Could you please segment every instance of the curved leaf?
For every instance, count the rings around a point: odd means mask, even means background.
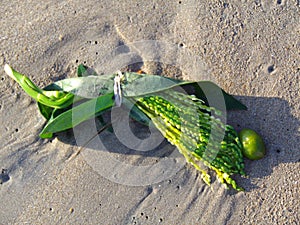
[[[60,114],[55,117],[50,119],[40,134],[40,138],[51,138],[54,133],[66,130],[76,126],[82,122],[91,118],[107,109],[112,107],[114,104],[113,93],[108,93],[110,94],[103,95],[97,98],[92,99],[78,105]]]

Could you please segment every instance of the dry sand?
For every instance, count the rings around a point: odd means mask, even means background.
[[[214,180],[210,189],[201,179],[198,172],[189,165],[182,166],[156,183],[151,168],[145,172],[146,181],[139,186],[131,172],[116,164],[100,164],[105,159],[117,159],[120,165],[153,165],[174,150],[167,145],[163,153],[132,155],[106,131],[102,140],[108,151],[98,151],[86,149],[72,161],[68,157],[80,148],[75,145],[76,139],[71,132],[62,133],[52,140],[40,140],[37,136],[45,121],[39,114],[35,103],[2,70],[1,75],[0,114],[1,128],[0,177],[0,224],[296,224],[300,224],[300,171],[299,131],[300,119],[300,20],[300,0],[214,1],[151,1],[147,3],[136,1],[42,1],[15,1],[1,0],[0,66],[7,63],[30,77],[40,86],[44,86],[56,80],[75,76],[78,64],[84,63],[102,73],[110,72],[128,64],[141,65],[147,73],[157,73],[187,79],[211,79],[228,92],[235,95],[249,108],[247,112],[229,112],[227,121],[238,130],[247,126],[260,133],[266,142],[267,154],[264,159],[256,161],[246,161],[247,178],[236,177],[237,182],[247,190],[239,193],[226,189]],[[149,40],[165,43],[165,50],[153,63],[147,47]],[[114,60],[120,51],[138,52],[135,56],[129,57],[124,61]]]

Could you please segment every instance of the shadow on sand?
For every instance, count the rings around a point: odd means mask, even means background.
[[[255,130],[262,136],[265,142],[267,151],[265,158],[255,161],[245,159],[245,169],[248,177],[244,178],[237,176],[234,177],[240,185],[244,187],[248,191],[257,188],[251,181],[251,178],[261,178],[270,175],[275,167],[283,163],[297,163],[300,159],[299,151],[297,148],[299,137],[299,127],[300,121],[291,114],[291,106],[283,99],[271,97],[260,97],[234,96],[248,107],[248,111],[230,111],[227,115],[227,123],[235,127],[237,131],[247,127]],[[139,160],[135,160],[135,164],[142,163],[147,157],[156,158],[156,161],[163,157],[167,157],[176,149],[165,140],[161,142],[154,149],[142,151],[137,151],[132,148],[126,146],[120,142],[114,133],[106,131],[96,137],[97,141],[86,144],[91,137],[97,133],[97,129],[93,132],[87,127],[91,125],[95,126],[95,119],[76,127],[76,136],[72,130],[60,133],[56,136],[62,142],[73,145],[77,145],[81,147],[84,145],[90,149],[96,150],[105,150],[122,156],[124,161],[129,160],[132,155],[140,155]],[[149,128],[145,126],[132,121],[130,124],[131,132],[142,141],[150,136]],[[111,117],[108,112],[105,117]],[[77,137],[84,136],[83,139]]]

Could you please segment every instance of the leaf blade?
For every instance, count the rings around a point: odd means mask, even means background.
[[[193,94],[197,97],[204,100],[208,105],[207,96],[216,94],[221,91],[223,95],[227,111],[228,110],[246,110],[247,108],[245,105],[226,92],[213,82],[209,81],[197,81],[199,82],[191,81],[186,81],[169,78],[164,77],[156,75],[141,74],[131,73],[125,73],[126,82],[122,86],[124,96],[129,97],[135,97],[150,94],[157,92],[163,91],[167,89],[174,88],[180,86],[186,90],[188,94]],[[188,89],[194,89],[194,93],[193,93]]]
[[[40,134],[40,138],[47,138],[52,137],[53,133],[60,132],[72,128],[76,126],[82,122],[89,119],[103,111],[113,106],[114,104],[113,93],[109,93],[87,101],[64,112],[52,119],[50,119]]]
[[[82,77],[70,78],[58,81],[48,86],[47,86],[46,90],[52,90],[50,89],[60,90],[65,92],[69,92],[77,96],[85,98],[95,98],[99,96],[100,95],[104,95],[108,93],[113,92],[114,80],[115,75],[103,75],[99,76],[89,75],[91,76]]]

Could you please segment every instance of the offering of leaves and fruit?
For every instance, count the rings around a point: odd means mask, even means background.
[[[9,65],[5,65],[5,72],[23,88],[25,92],[37,101],[39,110],[47,122],[40,134],[40,138],[51,138],[55,133],[75,127],[84,121],[100,115],[114,106],[131,107],[130,116],[135,120],[147,125],[151,120],[154,125],[171,144],[175,145],[188,162],[201,172],[203,181],[210,185],[210,176],[205,169],[200,166],[199,161],[205,166],[216,172],[217,179],[226,186],[230,185],[235,189],[239,191],[244,189],[237,185],[231,175],[236,174],[245,175],[243,155],[251,159],[261,159],[265,153],[264,143],[257,133],[249,129],[242,130],[239,136],[232,126],[222,123],[222,111],[216,107],[209,106],[206,94],[213,95],[221,92],[227,110],[236,109],[245,110],[247,107],[213,83],[208,81],[193,82],[173,79],[156,75],[151,75],[128,72],[106,75],[88,74],[88,68],[83,65],[78,66],[78,77],[61,80],[53,83],[42,89],[38,87],[27,77],[12,69]],[[193,89],[193,93],[188,92]]]

